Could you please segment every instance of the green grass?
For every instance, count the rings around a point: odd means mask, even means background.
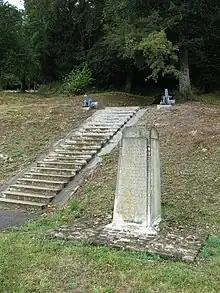
[[[213,256],[220,259],[220,238],[214,235],[210,235],[207,240],[205,245],[204,246],[202,250],[201,255],[204,259],[209,259],[213,257]]]
[[[219,292],[220,288],[219,278],[220,274],[220,238],[213,236],[209,238],[201,254],[207,262],[199,264],[188,264],[180,262],[167,261],[146,253],[140,253],[120,251],[106,247],[92,246],[82,242],[73,244],[67,241],[52,239],[48,235],[48,231],[58,227],[74,224],[75,218],[90,219],[91,221],[102,216],[111,214],[114,196],[117,155],[117,150],[112,154],[105,157],[103,166],[98,169],[92,178],[88,178],[86,182],[66,207],[42,216],[36,221],[31,221],[23,227],[9,230],[0,234],[0,284],[1,292],[25,293],[30,292],[117,292],[190,292]]]
[[[106,247],[92,246],[82,242],[73,243],[48,237],[48,231],[61,226],[73,226],[74,222],[86,219],[92,221],[112,214],[114,199],[118,157],[117,150],[104,158],[104,163],[86,181],[66,207],[41,216],[38,221],[32,221],[21,227],[0,232],[0,292],[7,293],[25,293],[30,292],[51,293],[82,292],[113,293],[190,292],[194,293],[220,292],[220,255],[219,190],[219,161],[220,157],[218,132],[219,106],[205,105],[197,102],[177,106],[173,114],[157,112],[152,108],[139,123],[146,126],[156,125],[159,130],[161,145],[162,185],[163,215],[164,225],[190,225],[208,230],[211,235],[201,252],[201,256],[205,261],[198,264],[190,264],[165,260],[151,254],[120,251]],[[7,98],[10,106],[0,105],[2,112],[0,130],[10,138],[5,138],[7,143],[1,145],[3,151],[16,159],[16,162],[1,166],[4,174],[0,176],[2,181],[10,177],[16,168],[21,168],[35,157],[46,145],[71,127],[73,114],[80,118],[80,98],[76,98],[76,107],[79,111],[72,114],[72,99],[63,97],[49,98],[44,100],[40,98],[28,97],[19,99],[15,96]],[[105,105],[126,105],[127,95],[123,99],[120,93],[117,99],[114,94],[107,97],[100,94],[100,102],[104,101]],[[56,111],[43,128],[40,122],[50,111],[56,104]],[[25,133],[30,125],[32,130],[28,132],[30,140],[26,140],[24,152],[21,150],[24,143]],[[66,126],[61,131],[58,114],[66,122]],[[132,96],[129,104],[134,105],[137,100]],[[37,134],[35,140],[33,134],[35,129]],[[196,130],[198,134],[189,134]],[[30,124],[25,125],[28,118]],[[14,156],[17,151],[20,155]],[[42,141],[43,136],[47,142]],[[46,133],[42,136],[42,130]]]
[[[209,262],[199,265],[188,264],[177,262],[166,261],[145,253],[139,253],[119,251],[105,247],[96,247],[87,245],[80,243],[74,245],[69,242],[54,240],[50,240],[45,237],[45,232],[53,228],[63,224],[63,216],[68,217],[71,211],[69,207],[65,210],[57,211],[37,221],[28,223],[23,229],[1,233],[0,250],[1,255],[0,264],[0,284],[1,292],[26,292],[119,292],[219,292],[220,288],[219,278],[220,270],[219,263],[220,239],[215,238],[208,241],[204,250],[207,258],[209,256]],[[213,252],[208,254],[208,250]],[[70,216],[74,217],[74,213]]]

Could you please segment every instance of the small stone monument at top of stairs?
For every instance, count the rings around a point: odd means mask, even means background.
[[[87,95],[84,95],[83,107],[85,110],[96,109],[98,108],[98,102],[93,101],[91,97],[86,94]]]
[[[116,191],[113,218],[113,222],[104,228],[108,230],[118,230],[126,233],[150,235],[154,235],[157,234],[157,227],[161,220],[161,193],[160,170],[159,145],[159,136],[157,131],[154,127],[149,131],[143,128],[133,126],[124,128],[120,151]]]
[[[157,106],[158,111],[160,109],[171,109],[173,105],[174,107],[175,103],[175,100],[173,96],[171,95],[170,94],[168,90],[169,89],[165,89],[164,95],[162,95],[162,99],[161,100],[160,105]]]

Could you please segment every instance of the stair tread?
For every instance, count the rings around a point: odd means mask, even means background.
[[[58,161],[64,163],[62,162],[66,163],[64,162],[73,163],[75,166],[75,164],[79,165],[83,165],[87,163],[91,158],[89,158],[86,160],[77,160],[73,157],[69,156],[58,156],[54,157],[50,157],[43,162],[49,163],[47,162],[53,162],[56,158],[56,162]]]
[[[74,136],[70,136],[73,138],[77,140],[86,139],[89,141],[92,140],[97,141],[105,139],[105,136],[103,135],[94,135],[94,133],[87,133],[87,134],[86,136],[84,132],[82,133],[79,131],[76,132]]]
[[[3,192],[3,194],[10,195],[26,196],[30,197],[34,197],[48,199],[54,198],[54,196],[38,194],[34,194],[22,192],[10,191],[7,191]]]
[[[65,156],[57,156],[59,155],[56,156],[48,157],[43,160],[43,162],[62,162],[62,163],[66,161],[65,160],[69,161],[67,163],[79,164],[83,163],[81,164],[86,164],[87,162],[87,160],[83,159],[76,159],[75,157]]]
[[[14,185],[10,185],[9,188],[11,187],[14,188],[21,188],[32,189],[41,190],[52,191],[56,191],[61,190],[61,188],[51,187],[47,187],[43,186],[42,188],[42,186],[28,185],[16,184],[12,184]]]
[[[102,126],[90,125],[86,125],[88,126],[84,126],[83,129],[91,129],[95,131],[99,130],[101,132],[105,132],[117,130],[120,126],[112,126],[114,125],[110,126]]]
[[[55,151],[55,153],[61,154],[65,154],[80,155],[80,154],[84,155],[82,154],[87,155],[91,155],[96,153],[97,152],[96,150],[92,150],[88,152],[88,150],[83,150],[81,151],[83,152],[77,151],[72,151],[74,150],[69,151],[68,149],[61,148],[57,148]],[[84,152],[86,151],[86,153]]]
[[[104,140],[102,139],[93,141],[91,138],[91,140],[87,140],[82,138],[80,141],[80,139],[76,140],[75,141],[74,137],[71,139],[66,139],[64,143],[64,144],[68,143],[66,144],[74,143],[80,145],[96,145],[103,142]]]
[[[59,153],[53,152],[54,153],[50,153],[48,156],[48,158],[70,158],[78,160],[87,160],[91,158],[93,156],[91,155],[80,155],[82,156],[77,155],[75,156],[71,153],[72,154],[66,153]]]
[[[43,170],[47,171],[45,170],[51,171],[55,171],[60,172],[58,171],[63,171],[74,172],[71,174],[76,174],[74,173],[78,170],[71,169],[61,168],[57,168],[43,167],[36,167],[35,171],[36,170]],[[47,174],[46,172],[45,174]]]
[[[102,144],[97,145],[93,144],[95,145],[81,146],[78,144],[67,144],[63,143],[65,144],[59,145],[63,148],[71,149],[80,150],[94,150],[102,147]]]
[[[45,203],[34,202],[30,201],[26,201],[13,199],[3,198],[0,197],[0,202],[10,203],[19,204],[34,206],[36,206],[40,207],[45,206]]]
[[[33,182],[45,183],[52,184],[63,184],[68,182],[66,181],[54,181],[41,179],[27,178],[21,178],[19,179],[18,180],[18,181],[22,181]]]
[[[67,175],[61,174],[55,174],[35,172],[29,172],[31,173],[26,173],[23,175],[28,176],[26,175],[30,176],[28,175],[33,176],[37,176],[48,177],[46,176],[51,177],[59,177],[70,178],[74,176],[74,174],[68,174],[70,175],[66,174]]]
[[[77,132],[76,135],[76,136],[81,137],[88,137],[86,136],[93,137],[106,137],[110,134],[109,133],[105,133],[101,132],[103,133],[91,132],[86,132],[85,130],[83,131],[81,130]]]
[[[72,163],[66,162],[52,161],[41,161],[37,163],[42,164],[50,164],[54,165],[52,164],[57,165],[68,165],[72,166],[76,165],[79,166],[79,163]]]

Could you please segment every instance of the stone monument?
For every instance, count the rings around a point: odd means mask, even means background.
[[[136,234],[153,235],[157,234],[157,229],[161,219],[161,193],[160,170],[159,143],[159,135],[156,128],[151,128],[150,131],[142,127],[131,126],[124,129],[120,148],[116,191],[113,218],[113,222],[105,227],[105,229],[118,230],[128,233]]]

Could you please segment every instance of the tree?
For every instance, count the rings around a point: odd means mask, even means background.
[[[29,83],[34,82],[39,74],[40,70],[38,47],[38,45],[35,41],[37,34],[31,35],[30,31],[29,22],[25,16],[22,11],[18,11],[16,7],[12,6],[6,2],[7,3],[0,2],[0,45],[1,55],[0,66],[1,76],[0,80],[3,87],[8,85],[12,86],[11,82],[21,86],[20,87],[21,91],[24,91],[28,81]]]
[[[100,21],[100,10],[102,13],[102,6],[103,0],[93,0],[89,1],[79,0],[46,0],[46,6],[45,4],[45,0],[25,0],[25,6],[29,19],[30,17],[32,23],[36,23],[36,27],[32,27],[32,34],[38,31],[40,31],[39,38],[44,39],[45,48],[44,49],[47,53],[42,53],[41,60],[42,72],[48,81],[59,80],[69,73],[70,73],[74,66],[79,65],[84,62],[85,62],[88,50],[90,50],[99,37]]]
[[[105,19],[105,24],[104,29],[106,34],[105,39],[106,43],[111,47],[116,48],[118,52],[118,56],[123,59],[127,65],[127,79],[125,87],[126,90],[130,91],[132,82],[132,68],[146,68],[151,71],[151,72],[148,78],[152,77],[156,81],[158,80],[159,74],[163,76],[169,74],[177,74],[177,70],[175,68],[175,64],[177,60],[176,51],[179,49],[171,43],[167,38],[160,15],[157,12],[148,2],[142,2],[137,5],[137,1],[115,1],[114,5],[112,1],[108,0],[104,11]],[[145,14],[142,13],[146,10]]]
[[[208,1],[204,0],[174,0],[172,1],[168,1],[166,5],[160,5],[160,16],[165,15],[164,22],[164,28],[170,41],[179,48],[179,87],[180,93],[184,95],[191,95],[190,65],[191,60],[189,58],[190,54],[194,59],[196,55],[195,53],[199,51],[202,52],[205,42],[210,39],[214,40],[218,35],[215,28],[219,27],[219,17],[220,5],[219,1],[215,0]]]
[[[155,0],[25,0],[25,12],[19,11],[14,7],[0,0],[0,83],[4,86],[15,84],[21,84],[22,91],[36,81],[41,82],[50,82],[63,80],[75,68],[86,62],[96,80],[96,85],[106,88],[116,87],[129,92],[146,77],[154,82],[165,80],[166,83],[175,78],[175,84],[179,86],[180,92],[187,96],[191,94],[191,85],[209,90],[219,87],[220,67],[220,58],[218,52],[218,48],[220,44],[220,1],[214,0]]]
[[[1,55],[0,62],[0,87],[5,87],[11,79],[16,83],[18,82],[17,77],[15,74],[14,70],[16,66],[16,54],[18,47],[19,38],[17,33],[20,27],[21,21],[21,13],[15,8],[17,7],[11,6],[8,2],[4,3],[1,0],[0,5],[0,57]]]

